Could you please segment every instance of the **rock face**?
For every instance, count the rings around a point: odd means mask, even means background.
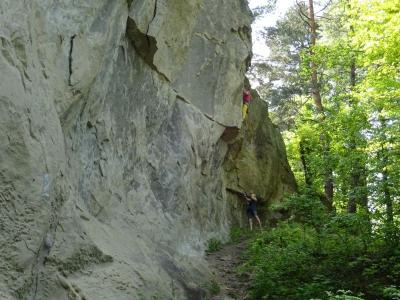
[[[1,0],[0,8],[0,299],[202,299],[206,292],[203,287],[208,280],[209,271],[204,259],[204,249],[209,238],[225,239],[235,217],[226,187],[240,187],[223,168],[230,145],[223,137],[226,128],[241,127],[240,110],[243,81],[251,50],[250,25],[251,18],[245,0],[65,0],[61,1],[39,0],[26,1]],[[274,186],[263,188],[264,195],[280,196],[288,180],[276,178]],[[269,160],[264,157],[273,146],[261,149],[268,141],[260,141],[256,159]],[[277,132],[260,129],[263,137]],[[284,147],[275,150],[284,159]],[[266,178],[258,178],[260,190]]]
[[[282,199],[285,194],[293,193],[296,189],[296,183],[294,177],[287,160],[285,148],[282,138],[276,127],[271,121],[268,116],[268,110],[267,103],[259,98],[257,93],[252,91],[253,99],[249,107],[248,115],[239,134],[229,142],[229,150],[226,156],[224,164],[226,188],[229,192],[227,198],[230,206],[234,224],[243,226],[248,222],[243,214],[245,203],[243,198],[239,193],[248,192],[246,193],[254,192],[263,202],[259,206],[265,223],[270,219],[278,217],[277,215],[272,215],[268,209],[269,205]]]

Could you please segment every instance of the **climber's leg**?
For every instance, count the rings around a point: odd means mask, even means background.
[[[243,103],[242,108],[242,119],[243,121],[246,117],[248,109],[248,103]]]

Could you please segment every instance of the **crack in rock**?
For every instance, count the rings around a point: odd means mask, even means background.
[[[72,86],[71,80],[72,74],[72,57],[74,42],[74,40],[76,36],[76,34],[75,33],[72,37],[71,35],[70,41],[69,58],[68,57],[69,63],[69,70],[68,85],[71,86]]]

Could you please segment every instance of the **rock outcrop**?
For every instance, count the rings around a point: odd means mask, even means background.
[[[226,187],[239,185],[223,169],[229,144],[222,136],[227,128],[240,128],[241,90],[251,51],[250,23],[251,19],[245,0],[150,0],[35,0],[29,1],[1,0],[0,8],[0,299],[202,299],[209,271],[204,260],[204,249],[209,238],[225,238],[235,217]],[[262,194],[280,196],[289,179],[275,178],[274,185],[262,188],[265,178],[258,177]],[[250,159],[275,160],[265,157],[273,147],[266,141],[258,141],[255,157],[244,155]],[[260,129],[260,139],[276,131]],[[285,151],[281,144],[276,151],[282,160]],[[286,171],[272,170],[273,174],[285,174]],[[280,162],[270,166],[281,168]]]
[[[257,92],[253,90],[252,93],[253,97],[246,120],[244,121],[242,129],[228,141],[229,145],[229,150],[227,154],[223,165],[224,169],[226,189],[228,190],[227,197],[231,210],[232,222],[237,225],[243,226],[247,224],[247,219],[243,214],[245,203],[241,193],[247,193],[254,192],[262,202],[259,206],[264,222],[274,221],[279,216],[279,212],[272,213],[268,208],[270,205],[282,199],[285,194],[293,193],[296,189],[296,182],[287,160],[285,148],[282,138],[277,128],[269,119],[267,103],[259,98]]]

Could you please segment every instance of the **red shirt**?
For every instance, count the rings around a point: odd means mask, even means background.
[[[250,103],[251,99],[251,92],[248,90],[244,90],[243,93],[243,103]]]

